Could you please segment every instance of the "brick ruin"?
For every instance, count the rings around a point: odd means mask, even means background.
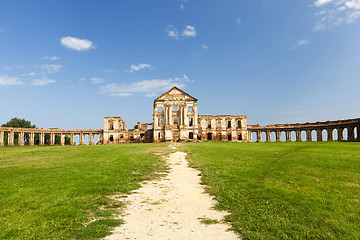
[[[51,129],[32,129],[0,127],[0,146],[4,146],[5,134],[7,139],[6,144],[10,146],[14,145],[15,134],[18,135],[18,145],[23,146],[25,142],[30,146],[35,145],[35,135],[38,135],[38,145],[44,145],[46,136],[51,146],[55,144],[55,137],[60,135],[60,145],[66,145],[65,136],[69,137],[70,141],[70,145],[75,145],[75,136],[79,136],[79,145],[85,145],[85,136],[87,136],[89,145],[94,145],[94,136],[98,136],[97,144],[146,143],[153,142],[202,141],[206,140],[215,141],[249,142],[294,141],[330,141],[337,140],[360,141],[360,118],[344,120],[299,124],[279,124],[263,126],[257,125],[247,125],[247,115],[198,115],[198,108],[197,99],[177,87],[173,87],[167,92],[161,95],[154,100],[153,111],[153,122],[149,123],[142,123],[138,122],[133,129],[128,129],[124,120],[120,117],[104,117],[103,124],[103,129],[75,130]]]

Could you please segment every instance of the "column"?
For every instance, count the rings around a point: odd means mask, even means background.
[[[65,134],[63,133],[61,133],[60,138],[61,146],[65,146]]]
[[[89,133],[89,145],[94,145],[94,134],[93,133]]]
[[[312,141],[312,134],[311,130],[306,130],[306,137],[307,141]]]
[[[338,128],[338,141],[343,141],[344,140],[344,136],[343,131],[344,133],[344,128]]]
[[[18,136],[18,145],[20,146],[24,146],[24,132],[20,132]]]
[[[159,121],[157,113],[154,111],[154,129],[158,129],[158,125],[159,127],[158,122]]]
[[[271,131],[266,131],[266,142],[271,142]]]
[[[34,146],[34,142],[35,134],[36,133],[33,132],[29,133],[29,144],[30,146]]]
[[[327,131],[327,141],[333,141],[333,129],[328,128]]]
[[[45,143],[45,133],[41,132],[39,138],[40,136],[39,142],[40,146],[43,146]]]
[[[252,131],[250,130],[248,130],[248,141],[251,142],[252,142]]]
[[[317,141],[323,141],[322,133],[322,129],[318,129],[316,130],[317,134]]]
[[[103,142],[104,138],[103,133],[102,131],[99,135],[98,145],[99,144],[104,144],[104,140]]]
[[[276,137],[276,142],[281,142],[281,131],[275,131]]]
[[[80,145],[84,145],[84,141],[85,137],[84,133],[80,133]]]
[[[354,128],[355,127],[352,126],[348,127],[348,141],[354,141],[355,140],[354,135]]]
[[[4,131],[0,131],[0,146],[4,146]]]
[[[51,146],[55,145],[55,134],[54,133],[50,133],[50,144]]]
[[[355,128],[357,128],[357,141],[360,141],[360,125],[359,125]]]
[[[72,133],[70,135],[70,145],[73,145],[71,146],[75,145],[75,135],[76,134]]]
[[[287,130],[286,132],[285,130],[286,142],[291,142],[291,131]]]
[[[261,133],[261,131],[257,131],[257,142],[262,142]]]
[[[169,119],[168,123],[169,125],[173,125],[173,118],[172,114],[173,106],[169,106],[169,107],[168,111],[169,115],[168,121]]]
[[[14,132],[9,132],[8,135],[8,146],[13,146],[14,144]]]
[[[301,142],[301,130],[296,130],[296,140],[297,142]]]

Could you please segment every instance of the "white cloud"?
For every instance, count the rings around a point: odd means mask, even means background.
[[[117,73],[117,71],[110,69],[104,69],[103,72],[106,73]]]
[[[41,66],[41,69],[47,73],[51,74],[59,72],[59,71],[62,67],[62,65],[50,64],[45,64]]]
[[[319,7],[320,6],[322,6],[333,1],[334,0],[316,0],[315,3],[315,5]]]
[[[0,86],[4,86],[17,85],[23,85],[23,82],[21,81],[16,77],[9,77],[6,75],[2,75],[4,76],[0,76]]]
[[[95,84],[100,84],[104,82],[104,79],[103,78],[99,78],[93,77],[92,79],[91,77],[91,82]]]
[[[178,39],[179,34],[178,30],[171,25],[170,24],[166,30],[167,34],[168,32],[168,37],[169,37],[173,38]]]
[[[197,33],[195,27],[193,26],[187,25],[189,26],[186,26],[182,33],[182,36],[189,37],[196,37]]]
[[[180,7],[181,10],[185,9],[184,8],[184,4],[181,4]]]
[[[88,50],[92,48],[94,48],[93,42],[89,40],[85,39],[81,39],[69,36],[65,37],[62,37],[61,40],[60,39],[62,45],[68,48],[73,49],[77,51],[83,51]]]
[[[35,76],[37,74],[35,72],[32,72],[28,73],[28,76]]]
[[[44,58],[45,60],[49,60],[53,61],[60,60],[60,58],[56,56],[48,57],[50,56],[45,56]]]
[[[32,80],[31,84],[34,86],[43,86],[57,82],[54,80],[45,78],[43,79],[36,79]]]
[[[190,81],[186,75],[182,78],[157,79],[138,81],[139,82],[126,83],[118,84],[114,83],[102,86],[100,88],[99,94],[105,94],[111,96],[130,96],[136,93],[141,93],[145,96],[153,97],[154,96],[161,92],[169,90],[171,87],[176,86],[180,88],[185,87],[186,83]]]
[[[83,77],[83,78],[80,79],[80,82],[85,81],[87,79]]]
[[[237,25],[241,25],[242,21],[242,19],[241,18],[237,18],[236,23],[237,21]]]
[[[203,49],[207,50],[208,48],[208,46],[203,44],[202,47]]]
[[[130,66],[131,68],[130,72],[138,71],[146,68],[150,68],[153,66],[149,64],[147,64],[141,63],[143,64],[133,65]]]
[[[348,24],[354,22],[360,18],[360,0],[315,0],[314,5],[319,10],[315,12],[315,16],[319,18],[319,19],[313,27],[313,30],[316,31],[328,29],[332,29],[333,27],[338,26],[342,24]]]
[[[289,49],[290,51],[295,49],[296,48],[300,47],[301,46],[306,45],[310,43],[310,40],[305,38],[303,39],[298,40],[294,45],[292,45]]]

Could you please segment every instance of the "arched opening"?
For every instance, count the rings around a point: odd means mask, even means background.
[[[327,130],[325,129],[323,129],[321,133],[322,133],[323,141],[328,141],[328,137]]]
[[[281,141],[284,142],[286,141],[286,135],[285,131],[281,131],[280,136]]]
[[[231,128],[231,121],[228,121],[228,123],[227,128]]]
[[[359,137],[357,133],[358,133],[358,127],[355,127],[354,130],[354,136],[355,140],[359,141],[360,139],[358,139]]]
[[[232,141],[232,135],[230,134],[227,135],[228,141]]]
[[[252,132],[252,142],[257,142],[257,132]]]
[[[113,135],[110,135],[109,141],[111,142],[109,143],[113,143],[114,142],[114,138]]]
[[[212,133],[208,133],[207,136],[207,140],[211,141],[212,139]]]
[[[266,142],[267,141],[266,137],[266,133],[265,132],[261,132],[261,138],[262,142]]]
[[[134,140],[134,136],[132,135],[131,134],[129,140],[130,138],[130,142],[133,142]]]
[[[271,132],[270,136],[271,134],[271,142],[276,142],[276,133],[275,132]]]
[[[307,141],[306,131],[304,130],[302,130],[301,133],[301,141],[305,142],[306,141]]]
[[[238,141],[242,141],[242,134],[238,134]]]
[[[79,145],[80,143],[80,135],[79,134],[75,134],[75,138],[74,136],[75,141],[75,145]]]
[[[84,134],[84,145],[89,145],[89,134]]]
[[[290,136],[291,141],[294,142],[296,141],[296,131],[291,131]]]
[[[340,140],[338,138],[338,131],[339,130],[335,129],[333,131],[333,137],[334,141]]]
[[[343,138],[345,141],[349,140],[348,135],[348,128],[344,128],[343,134]]]
[[[222,141],[222,137],[221,133],[218,133],[217,136],[217,141]]]
[[[317,141],[317,131],[316,130],[312,130],[311,133],[312,137],[312,141]]]

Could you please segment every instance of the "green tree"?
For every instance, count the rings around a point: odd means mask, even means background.
[[[32,125],[31,122],[32,121],[27,121],[27,120],[14,117],[11,120],[6,123],[1,125],[1,127],[5,127],[22,128],[36,128],[36,125]],[[25,144],[29,144],[29,134],[26,133],[25,136],[24,142]],[[16,133],[14,137],[14,142],[16,146],[17,144],[19,135]],[[37,133],[35,136],[35,142],[39,142],[39,137]],[[4,141],[5,144],[7,144],[7,138],[8,138],[7,134],[5,134]]]

